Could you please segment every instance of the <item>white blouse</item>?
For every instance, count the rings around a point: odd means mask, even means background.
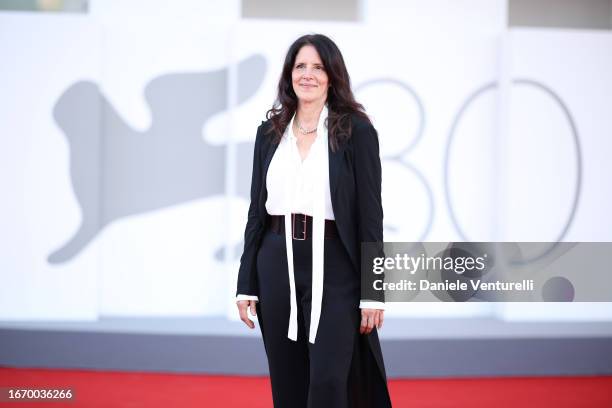
[[[297,139],[293,132],[294,116],[285,131],[269,166],[266,178],[267,197],[266,206],[267,213],[271,215],[285,215],[285,233],[291,297],[291,308],[288,337],[293,340],[297,340],[297,308],[293,266],[293,251],[291,243],[291,213],[307,214],[313,217],[313,256],[311,322],[309,341],[314,344],[320,316],[323,290],[324,228],[324,219],[334,220],[329,181],[328,140],[327,128],[324,124],[327,117],[327,107],[324,107],[320,115],[317,130],[317,135],[305,159],[301,158],[297,144]],[[361,301],[359,308],[384,309],[385,303],[370,301]],[[238,294],[236,300],[258,300],[257,296]]]
[[[287,128],[280,142],[278,149],[270,163],[266,179],[266,185],[268,193],[266,204],[267,213],[271,215],[285,215],[284,201],[285,197],[284,184],[285,176],[288,172],[294,175],[291,185],[291,212],[298,214],[314,215],[315,186],[318,182],[316,178],[317,170],[324,166],[323,159],[321,152],[322,136],[318,134],[303,162],[297,144],[298,140],[294,133],[291,123]],[[329,177],[325,177],[325,219],[335,220],[331,201]],[[286,163],[289,163],[290,168],[285,168]],[[285,147],[286,143],[292,146]]]

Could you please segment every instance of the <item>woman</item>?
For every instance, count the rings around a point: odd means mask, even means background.
[[[370,300],[360,299],[360,279],[361,242],[382,242],[381,167],[377,134],[360,104],[355,101],[342,55],[335,43],[325,36],[318,34],[300,37],[288,49],[279,83],[277,100],[257,132],[254,154],[250,204],[237,286],[237,303],[241,319],[252,329],[254,324],[247,315],[248,310],[258,318],[268,359],[274,406],[293,408],[391,407],[384,365],[377,332],[383,324],[384,304],[376,299]]]

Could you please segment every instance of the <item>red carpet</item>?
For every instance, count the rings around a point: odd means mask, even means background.
[[[9,386],[47,388],[72,388],[77,396],[72,403],[50,402],[35,403],[31,402],[0,403],[0,406],[31,407],[131,407],[178,407],[185,408],[194,407],[247,408],[272,407],[268,378],[195,375],[190,375],[62,370],[0,368],[0,388]],[[547,377],[543,378],[517,378],[425,379],[391,380],[389,384],[394,407],[427,408],[441,407],[498,408],[510,407],[515,408],[549,407],[612,408],[612,377]]]

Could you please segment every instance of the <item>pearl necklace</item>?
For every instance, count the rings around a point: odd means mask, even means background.
[[[297,126],[301,133],[305,135],[308,134],[315,132],[317,129],[317,127],[314,128],[310,130],[305,129],[302,127],[297,119],[297,117],[295,121]]]

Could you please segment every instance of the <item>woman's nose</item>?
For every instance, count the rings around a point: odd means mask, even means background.
[[[313,72],[311,70],[307,69],[306,69],[303,74],[302,76],[305,78],[312,78],[313,76]]]
[[[303,71],[303,77],[307,77],[310,78],[314,76],[314,67],[305,67]]]

